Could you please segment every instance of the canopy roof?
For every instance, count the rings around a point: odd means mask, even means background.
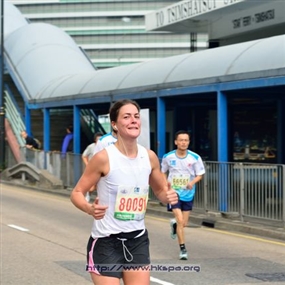
[[[101,70],[95,70],[92,64],[86,56],[69,36],[57,27],[47,24],[27,24],[19,16],[17,9],[9,9],[9,13],[14,11],[17,15],[18,22],[13,24],[13,28],[5,28],[5,54],[8,67],[17,81],[26,98],[27,102],[39,103],[57,101],[58,105],[65,100],[92,98],[96,104],[96,98],[113,95],[137,93],[141,92],[189,86],[199,86],[207,84],[280,76],[285,74],[284,66],[285,40],[284,35],[222,47],[155,60],[124,66]],[[9,4],[5,2],[5,7]]]

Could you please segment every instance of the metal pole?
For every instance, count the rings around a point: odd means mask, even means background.
[[[191,32],[190,35],[190,52],[194,52],[197,51],[197,33],[195,33]]]
[[[0,171],[2,171],[5,167],[5,120],[4,99],[4,57],[3,59],[4,51],[4,0],[1,0],[1,36],[0,67],[0,74],[1,72],[0,79]]]
[[[283,197],[283,200],[281,204],[282,206],[282,212],[280,213],[284,213],[282,215],[283,228],[285,229],[285,190],[284,186],[285,176],[285,167],[283,164],[282,169],[282,174],[281,183],[283,180],[283,188],[280,184],[281,190],[281,197]]]

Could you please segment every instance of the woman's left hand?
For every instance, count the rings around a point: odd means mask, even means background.
[[[172,183],[168,182],[168,186],[167,195],[166,194],[168,202],[168,203],[172,205],[173,205],[178,203],[178,199],[179,197],[176,191],[171,187],[171,184]]]

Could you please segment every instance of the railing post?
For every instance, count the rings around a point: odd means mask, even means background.
[[[82,174],[81,168],[82,170],[82,164],[81,155],[77,154],[73,154],[73,166],[74,172],[73,179],[72,188],[76,185],[80,178]]]
[[[218,208],[219,212],[227,212],[228,210],[228,167],[226,162],[221,162],[219,163],[218,186],[219,184],[218,203],[219,201]]]
[[[66,159],[65,160],[66,164],[66,168],[67,182],[67,187],[71,186],[70,185],[70,168],[71,164],[70,161],[71,163],[70,156],[70,155],[67,151],[66,155]]]
[[[282,165],[282,177],[281,181],[283,181],[283,185],[281,190],[282,192],[282,216],[283,228],[285,228],[285,185],[284,187],[285,179],[285,165]]]
[[[245,188],[244,171],[243,163],[238,164],[240,165],[240,216],[242,223],[244,220],[244,208],[245,202],[244,204],[245,194],[244,196]]]
[[[205,213],[208,209],[208,183],[207,166],[205,162],[205,167],[206,171],[202,180],[203,182],[203,191],[204,203],[203,202],[204,206]]]

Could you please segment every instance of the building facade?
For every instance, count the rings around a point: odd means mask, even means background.
[[[60,28],[70,35],[78,45],[85,51],[87,56],[92,62],[95,68],[99,69],[147,61],[154,59],[187,53],[200,50],[207,48],[207,34],[179,33],[174,33],[162,31],[156,31],[152,32],[146,31],[145,24],[145,15],[152,12],[157,9],[173,3],[175,1],[146,1],[133,1],[127,0],[105,1],[96,0],[84,1],[80,0],[68,1],[56,1],[52,0],[48,1],[22,0],[15,1],[11,1],[31,23],[48,23],[56,26]]]

